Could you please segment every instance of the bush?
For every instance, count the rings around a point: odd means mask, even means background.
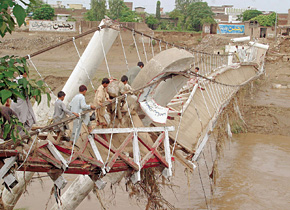
[[[50,5],[46,4],[43,5],[43,6],[35,10],[33,15],[33,19],[40,20],[53,20],[54,14],[54,10]]]

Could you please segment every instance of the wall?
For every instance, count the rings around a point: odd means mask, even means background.
[[[288,21],[287,25],[290,25],[290,9],[288,9]]]
[[[246,22],[245,23],[245,35],[250,36],[252,37],[250,38],[261,38],[261,29],[266,29],[266,37],[264,38],[275,38],[275,27],[265,27],[261,26],[257,23],[252,24],[248,21]]]
[[[121,23],[122,25],[133,29],[138,31],[145,32],[145,31],[149,34],[153,35],[155,33],[147,26],[148,25],[144,23],[128,22],[124,22],[126,23]],[[82,33],[87,31],[93,28],[99,27],[98,26],[100,22],[98,21],[77,21],[76,24],[77,31],[79,31],[80,28]]]
[[[88,11],[85,9],[68,9],[56,8],[55,11],[56,16],[58,14],[70,14],[72,18],[74,18],[78,21],[84,20],[84,14]]]
[[[127,7],[132,11],[133,9],[133,2],[124,2]]]
[[[280,13],[276,14],[278,15],[278,25],[287,25],[288,19],[288,13]]]
[[[228,22],[229,18],[229,15],[223,14],[216,14],[214,17],[215,20],[219,23],[224,22]]]
[[[30,20],[29,23],[29,31],[48,31],[55,32],[53,31],[62,32],[75,32],[76,30],[76,23],[74,22],[70,22],[52,21],[32,20]]]
[[[79,9],[79,10],[83,9],[83,5],[81,4],[69,4],[69,8],[72,9]]]
[[[245,28],[244,24],[231,24],[227,23],[229,24],[219,24],[217,32],[219,34],[244,34],[245,32]]]

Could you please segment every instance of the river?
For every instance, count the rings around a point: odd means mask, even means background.
[[[212,205],[213,209],[219,209],[228,210],[232,209],[241,210],[277,209],[290,209],[290,150],[290,137],[265,135],[248,133],[234,136],[230,149],[226,149],[224,152],[224,158],[219,162],[220,176],[217,182],[216,188]]]
[[[178,209],[187,210],[191,209],[238,210],[269,210],[290,209],[290,141],[290,137],[265,135],[248,133],[244,134],[234,135],[232,141],[224,144],[223,154],[218,163],[219,176],[217,180],[213,196],[209,187],[212,183],[207,174],[211,172],[212,160],[210,150],[214,148],[213,141],[205,148],[204,153],[199,160],[199,166],[200,170],[196,169],[193,174],[187,173],[184,167],[176,161],[175,165],[174,176],[170,181],[173,191],[166,187],[161,191],[165,198]],[[45,203],[48,201],[52,182],[49,178],[43,178],[43,184],[35,180],[32,184],[28,186],[28,194],[23,195],[15,208],[25,208],[30,210],[45,209]],[[134,199],[130,199],[125,189],[124,182],[114,187],[115,197],[111,193],[110,185],[106,186],[105,191],[101,193],[102,198],[108,209],[132,210],[145,209],[145,204],[142,202],[137,204]],[[98,201],[92,192],[90,196],[83,201],[77,209],[101,209]],[[67,176],[67,179],[71,182],[75,176]],[[52,198],[48,206],[50,206],[56,201]],[[205,199],[205,195],[208,206],[206,206]]]

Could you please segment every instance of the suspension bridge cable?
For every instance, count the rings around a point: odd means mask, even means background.
[[[27,55],[30,62],[40,77],[41,79],[44,83],[51,93],[51,94],[55,96],[53,92],[46,82],[45,81],[44,79],[34,64],[32,60],[30,55]]]

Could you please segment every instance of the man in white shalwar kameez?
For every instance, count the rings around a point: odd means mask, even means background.
[[[90,105],[86,104],[85,97],[86,91],[87,93],[87,88],[85,85],[81,85],[79,88],[79,94],[76,95],[69,104],[71,112],[81,114],[83,111],[96,108],[94,105]],[[71,139],[72,143],[74,141],[76,142],[80,134],[82,122],[84,122],[88,127],[89,133],[91,130],[90,121],[90,117],[89,113],[86,114],[81,116],[81,118],[78,118],[73,121],[73,129]]]

